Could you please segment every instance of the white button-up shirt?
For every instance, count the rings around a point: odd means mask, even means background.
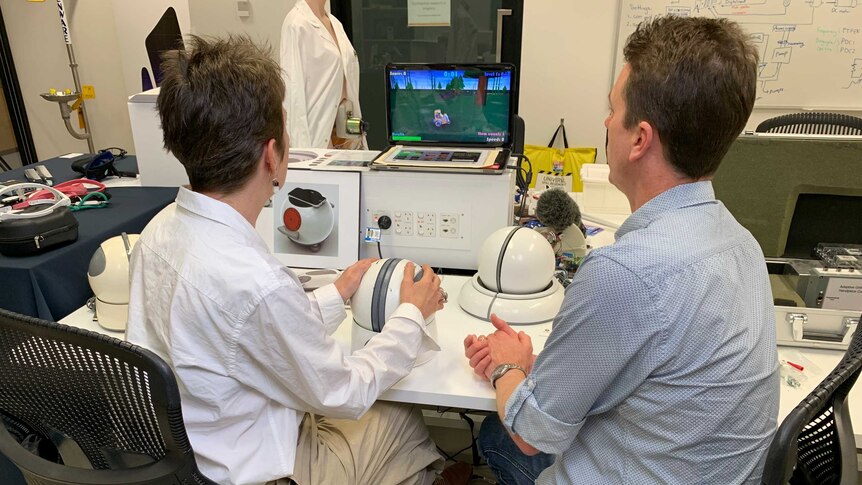
[[[275,259],[252,225],[229,205],[181,187],[176,202],[165,208],[146,227],[132,254],[130,299],[127,340],[151,350],[164,359],[175,372],[180,389],[185,425],[201,471],[219,484],[257,484],[287,476],[293,472],[299,428],[304,412],[354,419],[362,415],[384,391],[410,372],[418,353],[437,346],[425,332],[424,321],[417,306],[402,303],[380,333],[354,354],[346,355],[331,335],[346,316],[341,297],[334,285],[327,285],[307,297],[295,275]]]
[[[353,103],[353,117],[362,117],[359,99],[359,81],[360,69],[357,55],[339,20],[331,14],[327,14],[338,42],[332,36],[305,1],[299,0],[285,18],[281,29],[280,50],[280,64],[286,88],[283,106],[287,114],[287,129],[290,139],[291,146],[306,148],[328,148],[331,144],[331,137],[339,105],[344,97]]]

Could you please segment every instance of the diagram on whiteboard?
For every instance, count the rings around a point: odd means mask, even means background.
[[[623,65],[622,49],[628,36],[640,22],[661,15],[696,16],[730,19],[739,23],[751,34],[760,56],[757,103],[761,107],[794,107],[844,109],[862,108],[862,0],[654,0],[636,1],[622,0],[621,5],[617,60],[617,70]]]

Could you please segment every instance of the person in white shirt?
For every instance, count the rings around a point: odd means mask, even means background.
[[[422,279],[403,278],[401,303],[380,333],[354,354],[346,355],[331,335],[345,317],[344,303],[355,291],[372,260],[362,260],[345,270],[339,279],[307,296],[294,273],[276,260],[254,227],[260,211],[286,177],[289,140],[285,133],[282,106],[284,87],[276,61],[246,37],[209,40],[193,37],[185,50],[171,52],[164,63],[164,77],[157,103],[166,148],[185,166],[191,188],[181,187],[176,200],[149,222],[131,256],[131,283],[127,340],[154,351],[172,367],[179,385],[186,428],[202,473],[220,484],[298,483],[306,484],[425,484],[434,482],[443,463],[417,409],[403,404],[374,403],[381,394],[410,371],[419,352],[438,347],[426,332],[425,323],[444,303],[439,278],[425,265]],[[404,272],[413,275],[412,263]]]
[[[343,138],[336,136],[335,125],[337,111],[342,102],[349,101],[353,108],[353,117],[361,118],[359,99],[359,65],[357,55],[340,22],[325,10],[325,0],[298,0],[283,21],[280,44],[280,61],[282,73],[287,90],[284,99],[284,106],[287,113],[287,128],[293,146],[304,148],[331,148],[362,149],[367,146],[364,137]]]

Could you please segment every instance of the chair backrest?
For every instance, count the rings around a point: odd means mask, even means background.
[[[198,471],[184,426],[177,383],[169,366],[158,356],[147,350],[114,338],[85,330],[0,310],[0,412],[4,426],[0,424],[0,451],[19,467],[29,483],[48,484],[213,484]],[[7,427],[28,430],[57,447],[62,464],[56,463],[27,450],[7,431]]]
[[[862,118],[838,113],[820,112],[803,112],[778,116],[761,122],[754,130],[758,133],[812,134],[831,135],[862,135]]]
[[[840,362],[826,378],[788,414],[779,427],[768,451],[762,481],[766,485],[783,485],[787,483],[819,485],[840,484],[858,484],[858,477],[855,439],[851,423],[847,396],[862,370],[862,325],[858,325],[848,349]]]

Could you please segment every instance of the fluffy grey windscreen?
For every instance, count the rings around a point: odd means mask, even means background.
[[[573,224],[581,226],[581,213],[579,208],[575,201],[564,191],[560,189],[551,189],[543,192],[538,199],[536,207],[536,215],[539,221],[546,226],[552,228],[557,232],[561,232]]]

